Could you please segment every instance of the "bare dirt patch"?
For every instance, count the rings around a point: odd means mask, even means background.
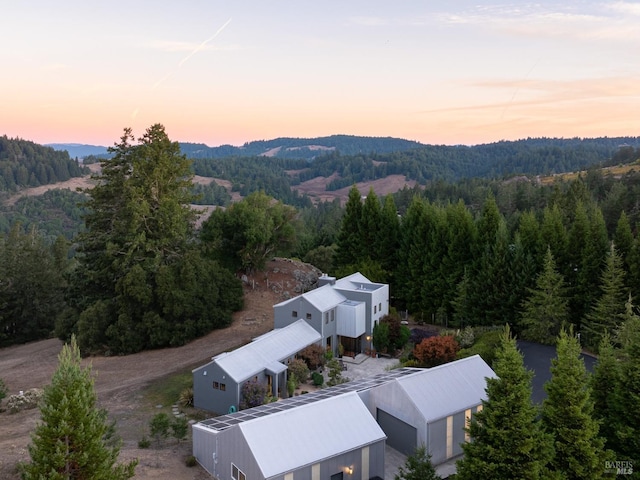
[[[189,372],[194,368],[208,361],[213,356],[243,344],[273,328],[273,305],[299,293],[299,289],[310,288],[305,284],[321,273],[310,265],[286,259],[275,259],[268,263],[266,270],[244,277],[245,305],[243,310],[234,314],[232,326],[215,331],[182,347],[150,351],[127,356],[94,357],[83,360],[85,364],[91,363],[95,377],[95,386],[100,405],[108,410],[111,418],[116,420],[118,433],[124,441],[119,459],[139,458],[135,479],[148,479],[203,480],[211,477],[200,467],[187,468],[184,459],[191,454],[191,442],[174,443],[159,449],[138,449],[138,442],[146,432],[149,421],[154,414],[162,411],[171,413],[171,405],[163,405],[161,409],[149,404],[144,395],[145,388],[177,373]],[[57,365],[57,356],[63,344],[57,338],[0,349],[0,374],[12,394],[35,387],[41,388],[47,385]],[[39,411],[35,409],[12,414],[0,412],[0,479],[19,479],[16,469],[17,462],[29,460],[27,448],[30,436],[39,419]]]
[[[332,201],[338,197],[343,205],[347,200],[349,191],[352,186],[333,191],[327,191],[326,186],[334,179],[339,178],[336,172],[329,177],[317,177],[302,183],[293,188],[302,194],[306,194],[315,201]],[[406,180],[405,175],[390,175],[384,178],[365,182],[360,182],[356,184],[362,195],[366,195],[371,187],[379,197],[396,192],[405,187],[412,188],[418,183],[413,180]]]

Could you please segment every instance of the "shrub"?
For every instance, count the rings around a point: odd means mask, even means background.
[[[287,389],[289,397],[292,397],[294,394],[296,388],[296,384],[294,379],[293,378],[289,378],[287,382]]]
[[[313,384],[316,386],[322,386],[324,382],[324,378],[323,375],[317,372],[313,372],[312,375]]]
[[[459,346],[453,336],[437,336],[422,340],[414,349],[414,357],[424,365],[430,367],[446,363],[455,360],[457,351],[459,350]]]
[[[309,377],[310,371],[307,365],[304,360],[300,359],[295,359],[290,362],[289,361],[288,370],[291,378],[295,379],[296,385],[306,381]]]
[[[26,391],[22,394],[10,395],[7,400],[7,407],[10,413],[16,413],[21,410],[32,409],[37,407],[44,392],[42,389],[34,388]]]
[[[7,395],[8,391],[8,389],[5,384],[3,380],[3,379],[0,378],[0,405],[2,401]]]
[[[188,430],[189,427],[187,419],[183,416],[179,417],[174,417],[171,423],[171,428],[172,436],[179,442],[187,437]]]
[[[457,340],[459,343],[461,348],[469,348],[474,344],[475,340],[475,334],[473,328],[470,326],[466,326],[457,336]]]
[[[389,323],[378,322],[375,326],[374,325],[372,338],[373,346],[380,352],[387,352],[390,345]]]
[[[491,366],[495,357],[495,353],[500,343],[501,330],[489,330],[477,336],[475,343],[471,347],[460,350],[457,355],[457,358],[463,358],[479,354],[487,364]]]
[[[158,446],[162,440],[168,437],[170,428],[170,419],[167,413],[162,412],[155,415],[151,420],[149,425],[150,431],[151,436],[155,438]]]
[[[256,380],[252,380],[244,383],[242,386],[241,393],[240,409],[244,409],[256,407],[264,404],[265,399],[267,392],[267,386],[261,383]]]
[[[343,383],[346,381],[342,376],[342,367],[337,359],[332,359],[328,364],[329,371],[328,375],[329,379],[327,383],[328,386],[334,386]]]
[[[301,351],[298,356],[305,361],[310,370],[314,370],[321,366],[325,364],[325,351],[321,346],[317,345],[310,345]]]
[[[138,447],[141,449],[146,449],[150,447],[151,442],[146,435],[142,435],[144,436],[138,441]]]
[[[195,456],[191,455],[190,455],[186,457],[185,461],[185,465],[188,467],[193,467],[197,465],[197,460]]]
[[[421,343],[422,340],[438,335],[437,331],[432,330],[420,329],[415,328],[410,330],[411,334],[409,340],[413,345],[417,345]]]
[[[179,404],[184,407],[193,407],[194,397],[193,389],[192,387],[188,387],[181,391],[178,401]]]

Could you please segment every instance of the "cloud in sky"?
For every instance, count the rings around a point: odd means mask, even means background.
[[[640,14],[640,3],[616,2],[607,4],[593,4],[588,11],[578,10],[574,5],[561,3],[551,4],[508,4],[485,6],[480,5],[468,10],[438,13],[436,17],[441,23],[460,26],[465,25],[499,31],[509,34],[536,37],[561,37],[585,40],[640,41],[640,30],[637,25],[637,19],[629,17]]]

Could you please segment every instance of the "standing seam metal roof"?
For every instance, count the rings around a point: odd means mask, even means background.
[[[368,445],[386,439],[386,436],[357,394],[351,392],[264,417],[258,420],[238,424],[250,449],[265,478],[274,477]]]
[[[300,319],[284,328],[277,329],[259,337],[252,342],[231,352],[224,353],[214,357],[213,361],[229,374],[234,381],[241,382],[262,371],[267,368],[278,371],[283,371],[284,367],[278,367],[274,364],[292,356],[307,346],[322,340],[320,334],[304,320]]]
[[[417,374],[396,379],[398,383],[412,401],[428,423],[478,405],[478,399],[486,399],[486,377],[495,378],[496,374],[478,354],[470,357],[424,370]]]

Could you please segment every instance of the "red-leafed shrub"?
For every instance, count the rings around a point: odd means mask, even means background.
[[[435,336],[422,340],[419,344],[415,346],[413,353],[414,357],[424,365],[430,367],[450,362],[455,360],[457,351],[459,350],[459,345],[453,336]]]

